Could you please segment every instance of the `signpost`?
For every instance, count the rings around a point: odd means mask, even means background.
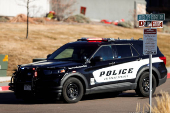
[[[150,93],[149,94],[149,101],[150,107],[152,106],[152,54],[156,55],[157,53],[157,29],[155,28],[146,28],[144,29],[143,40],[143,54],[145,55],[149,55],[149,74],[150,72],[149,81],[150,82],[149,85],[150,83],[149,89]],[[150,108],[150,113],[151,113],[151,108]]]
[[[157,54],[157,29],[155,28],[163,28],[163,20],[165,20],[165,14],[140,14],[139,16],[138,14],[139,27],[156,27],[154,28],[148,28],[144,29],[143,40],[143,54],[145,55],[149,55],[149,83],[150,84],[149,89],[149,99],[150,109],[150,113],[151,113],[152,101],[152,53],[153,55]]]

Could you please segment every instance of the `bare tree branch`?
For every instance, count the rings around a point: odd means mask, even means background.
[[[52,7],[52,11],[53,9],[56,14],[57,21],[58,19],[59,21],[64,19],[64,17],[69,15],[73,13],[75,10],[73,7],[73,6],[76,2],[76,0],[51,0]]]
[[[36,0],[15,0],[15,1],[19,6],[23,6],[27,8],[27,27],[26,40],[28,38],[29,24],[29,18],[28,20],[29,16],[29,12],[30,4],[31,3],[35,1],[38,1]],[[17,1],[18,1],[18,2],[17,3]],[[18,3],[19,2],[21,3]]]
[[[27,7],[27,3],[26,5],[27,1],[28,0],[16,0],[14,1],[18,4],[16,5],[23,6]],[[35,2],[33,1],[38,1],[36,0],[29,0],[29,4]]]

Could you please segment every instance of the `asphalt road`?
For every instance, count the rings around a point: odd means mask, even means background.
[[[29,103],[15,98],[14,93],[10,91],[0,92],[0,113],[135,113],[136,109],[137,103],[140,103],[141,107],[149,102],[149,98],[139,97],[135,94],[135,91],[131,90],[132,91],[127,91],[116,97],[114,97],[113,98],[112,93],[101,94],[89,95],[82,98],[84,99],[79,102],[74,104],[68,104],[64,103],[61,101],[41,101]],[[159,95],[160,90],[166,91],[170,93],[170,79],[168,79],[166,83],[162,85],[157,88],[155,93],[154,96],[157,94]],[[153,98],[153,103],[155,103],[155,101]]]

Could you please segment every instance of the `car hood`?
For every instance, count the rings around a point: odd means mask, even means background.
[[[42,60],[44,61],[34,62],[29,64],[25,64],[21,65],[21,67],[30,68],[31,67],[32,68],[37,67],[42,68],[53,67],[57,68],[55,67],[68,67],[77,66],[81,66],[82,64],[82,63],[70,61],[63,61],[49,60]]]

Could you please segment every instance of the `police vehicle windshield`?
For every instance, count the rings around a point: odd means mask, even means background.
[[[97,50],[98,46],[97,46],[90,44],[85,43],[87,44],[78,43],[80,44],[68,43],[70,44],[65,44],[65,45],[61,47],[57,50],[49,57],[48,56],[47,60],[54,60],[69,61],[82,61],[86,58],[90,58],[93,53]]]

